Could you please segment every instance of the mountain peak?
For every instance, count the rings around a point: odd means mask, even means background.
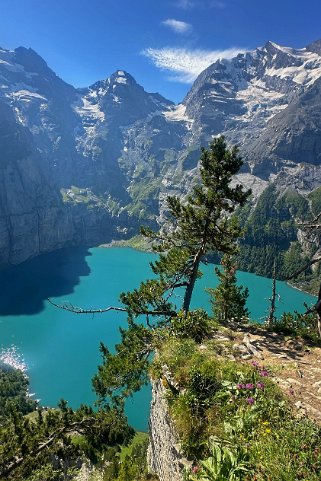
[[[279,49],[280,47],[279,45],[274,42],[273,42],[270,40],[269,40],[265,43],[264,47],[268,49],[269,48]]]
[[[27,71],[42,73],[48,70],[49,68],[47,64],[43,58],[36,52],[32,49],[23,47],[20,46],[14,50],[17,63],[21,64],[25,69]]]
[[[110,77],[109,79],[111,84],[121,84],[125,85],[132,84],[137,84],[137,83],[134,78],[130,74],[123,70],[116,70]]]
[[[263,49],[267,50],[266,51],[274,54],[275,53],[279,53],[279,52],[287,54],[293,54],[295,51],[296,50],[290,47],[282,46],[276,43],[269,40],[264,46]]]
[[[316,53],[319,55],[321,55],[321,39],[318,39],[307,46],[306,49],[311,52]]]

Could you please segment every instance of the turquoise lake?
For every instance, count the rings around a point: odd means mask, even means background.
[[[81,403],[93,403],[95,396],[91,387],[91,380],[100,362],[99,345],[101,341],[111,348],[120,340],[118,328],[126,325],[126,315],[113,312],[93,315],[79,315],[58,309],[47,303],[48,296],[60,304],[67,303],[86,308],[100,308],[118,304],[119,293],[137,287],[142,280],[151,276],[149,262],[155,258],[154,254],[140,252],[129,248],[69,248],[39,257],[16,267],[0,272],[0,352],[14,346],[25,361],[30,382],[30,389],[43,405],[55,406],[62,397],[75,409]],[[268,311],[272,280],[238,271],[238,282],[249,288],[248,307],[254,320],[262,320]],[[277,305],[279,314],[285,311],[304,311],[304,301],[310,305],[315,302],[315,298],[290,287],[282,282],[277,282],[277,289],[280,299]],[[127,403],[127,411],[130,423],[138,430],[147,430],[150,390],[147,386]],[[192,307],[204,307],[210,311],[209,297],[204,288],[217,286],[213,265],[202,266],[203,277],[198,281]]]

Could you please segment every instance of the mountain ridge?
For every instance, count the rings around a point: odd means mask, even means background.
[[[96,244],[135,234],[139,225],[145,221],[155,227],[163,221],[168,193],[186,194],[197,177],[200,146],[207,145],[215,135],[224,134],[230,144],[238,144],[245,164],[237,180],[253,189],[256,200],[270,182],[300,186],[301,192],[308,192],[319,185],[320,162],[321,84],[321,40],[317,41],[302,49],[280,46],[270,41],[263,46],[230,59],[219,59],[200,74],[182,102],[176,105],[159,94],[146,92],[128,72],[118,69],[110,76],[87,87],[77,89],[60,79],[37,53],[23,46],[11,51],[0,48],[0,144],[3,153],[0,162],[0,184],[3,190],[0,200],[0,245],[5,253],[0,260],[0,264],[18,263],[31,256],[74,243]],[[311,183],[312,171],[315,180]]]

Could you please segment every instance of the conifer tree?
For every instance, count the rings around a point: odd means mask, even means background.
[[[123,307],[107,307],[102,309],[90,310],[66,306],[57,306],[81,314],[106,312],[111,310],[128,312],[128,330],[121,330],[121,341],[116,347],[116,352],[112,353],[102,343],[101,350],[103,361],[93,381],[95,389],[103,405],[110,400],[120,406],[124,398],[131,395],[148,381],[147,371],[149,362],[149,356],[159,341],[157,328],[168,326],[173,330],[178,330],[181,336],[185,319],[188,327],[191,322],[205,326],[204,312],[189,314],[193,292],[197,278],[201,276],[200,264],[211,251],[232,255],[238,250],[237,241],[242,231],[233,213],[238,206],[243,206],[251,192],[239,184],[232,185],[233,178],[243,164],[236,147],[228,149],[224,136],[222,136],[215,139],[208,149],[202,148],[200,162],[200,182],[193,187],[191,194],[184,199],[174,196],[167,197],[168,218],[165,226],[159,234],[147,229],[142,229],[143,235],[152,240],[155,251],[159,253],[158,260],[150,264],[155,278],[142,282],[138,288],[120,295]],[[175,302],[177,289],[183,289],[183,301]],[[136,318],[142,315],[146,317],[146,327],[136,322]],[[172,319],[178,320],[176,328]]]
[[[214,289],[207,289],[212,298],[211,301],[214,317],[220,322],[226,323],[231,320],[240,320],[243,318],[248,316],[249,312],[247,308],[245,307],[248,296],[248,288],[244,288],[243,286],[237,286],[236,271],[236,267],[231,256],[225,255],[221,262],[223,269],[215,268],[215,270],[220,282],[218,286]]]
[[[171,196],[167,199],[169,214],[167,229],[158,234],[144,228],[141,233],[157,242],[154,250],[160,253],[159,259],[151,265],[154,273],[158,278],[141,284],[140,288],[130,293],[122,294],[121,299],[132,314],[164,315],[171,317],[176,310],[171,301],[172,294],[177,288],[184,287],[184,293],[182,309],[186,314],[189,310],[196,280],[201,274],[199,269],[201,262],[208,253],[213,251],[231,255],[235,254],[237,250],[237,240],[241,234],[241,230],[236,219],[232,215],[237,206],[243,206],[251,192],[239,184],[231,185],[233,177],[239,170],[243,163],[235,146],[228,150],[225,139],[222,135],[213,141],[208,149],[202,148],[200,163],[200,171],[201,183],[193,188],[192,193],[183,200],[176,196]]]
[[[159,253],[159,259],[150,264],[156,278],[142,282],[139,287],[130,292],[121,294],[120,298],[128,314],[129,329],[121,331],[122,341],[116,347],[116,354],[111,353],[106,346],[101,346],[103,361],[94,380],[94,387],[103,402],[112,398],[117,404],[121,398],[129,396],[148,381],[147,371],[149,362],[149,355],[157,346],[158,334],[164,325],[169,326],[165,332],[176,331],[181,335],[185,325],[188,332],[192,331],[191,322],[206,329],[206,322],[203,311],[189,313],[195,282],[201,274],[199,267],[201,262],[209,252],[216,251],[233,255],[237,250],[237,241],[241,231],[236,219],[232,215],[237,206],[244,204],[250,193],[238,184],[231,186],[232,178],[240,169],[242,161],[238,154],[237,148],[228,149],[224,137],[219,137],[212,142],[209,149],[202,149],[200,164],[200,172],[201,182],[193,188],[192,193],[184,200],[174,196],[168,198],[169,219],[165,228],[159,234],[144,228],[143,234],[155,242],[155,251]],[[175,290],[183,288],[183,305],[175,305]],[[147,326],[135,323],[135,318],[143,313],[147,319]],[[195,333],[199,330],[196,325]],[[153,318],[155,322],[151,324]]]

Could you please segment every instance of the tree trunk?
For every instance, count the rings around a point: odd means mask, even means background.
[[[270,299],[271,302],[269,315],[268,316],[266,320],[266,324],[269,328],[271,326],[275,318],[276,300],[276,264],[274,260],[273,273],[272,291],[272,295]]]
[[[321,317],[318,313],[317,318],[317,325],[318,333],[321,340]]]
[[[192,295],[197,277],[200,262],[202,257],[204,253],[204,247],[202,244],[202,246],[198,251],[194,257],[192,271],[185,293],[184,298],[183,304],[183,308],[182,308],[185,313],[189,312]]]

